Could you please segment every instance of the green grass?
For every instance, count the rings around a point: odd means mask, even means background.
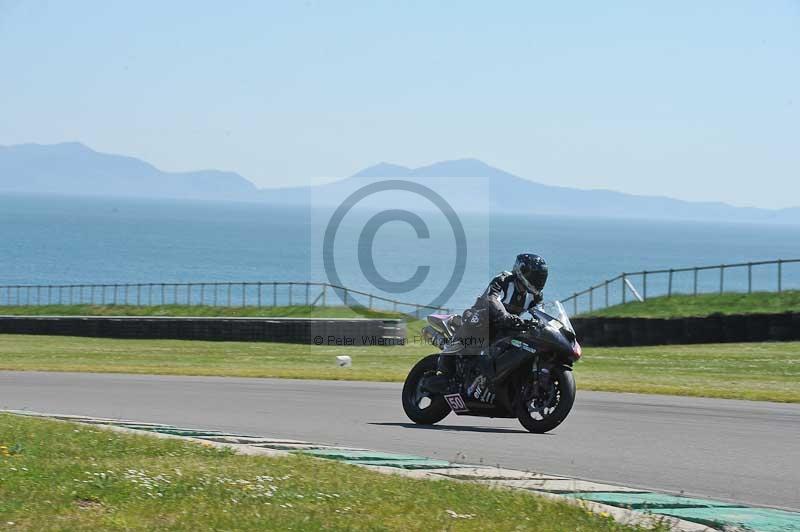
[[[215,342],[168,340],[133,340],[47,336],[0,335],[0,369],[165,374],[383,381],[401,382],[415,362],[433,350],[428,346],[415,341],[401,347],[342,347],[250,342]],[[574,367],[579,389],[697,396],[789,402],[800,402],[800,342],[785,342],[615,348],[586,348],[582,360]],[[335,355],[349,354],[353,360],[353,368],[338,368],[335,364]]]
[[[528,494],[460,482],[415,480],[372,472],[355,466],[299,456],[273,458],[237,455],[230,451],[182,441],[115,433],[92,426],[0,414],[0,447],[0,474],[0,527],[15,530],[258,530],[463,530],[615,531],[634,530],[578,507]],[[461,516],[453,518],[448,510]]]
[[[789,311],[800,312],[800,291],[785,291],[780,293],[758,292],[750,294],[737,293],[688,295],[677,295],[670,297],[651,298],[644,302],[637,301],[611,307],[581,315],[582,316],[627,317],[662,318],[696,316],[705,316],[716,314],[780,313]]]
[[[224,317],[303,317],[348,318],[358,317],[377,318],[407,318],[407,315],[395,312],[371,310],[364,308],[353,308],[342,306],[324,308],[307,306],[263,307],[230,307],[171,305],[150,306],[118,305],[32,305],[28,306],[0,306],[0,315],[53,316],[163,316]]]

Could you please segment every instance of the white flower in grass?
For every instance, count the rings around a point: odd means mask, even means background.
[[[452,510],[448,509],[447,508],[446,512],[451,518],[458,519],[471,519],[475,517],[475,514],[460,514]]]

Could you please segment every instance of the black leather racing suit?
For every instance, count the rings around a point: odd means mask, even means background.
[[[501,331],[512,329],[520,323],[519,316],[542,301],[542,293],[532,294],[520,289],[513,273],[505,271],[493,278],[484,292],[479,296],[471,309],[465,313],[465,318],[470,312],[481,311],[485,313],[488,322],[477,331],[469,327],[468,321],[455,333],[454,340],[462,341],[466,350],[460,353],[465,354],[479,346],[486,347],[496,338]],[[454,363],[451,356],[444,354],[439,356],[438,363],[439,371],[446,374],[452,371]],[[468,340],[475,337],[482,338],[488,336],[488,342],[475,343]],[[487,335],[480,332],[487,331]]]
[[[489,315],[490,329],[494,338],[494,330],[513,327],[518,322],[518,318],[521,314],[542,301],[542,293],[532,294],[518,288],[514,273],[505,271],[493,278],[486,290],[476,301],[473,309],[486,309]]]

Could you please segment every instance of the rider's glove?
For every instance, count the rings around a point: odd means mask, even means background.
[[[514,315],[511,319],[511,327],[516,328],[523,328],[526,324],[524,320],[518,316]]]

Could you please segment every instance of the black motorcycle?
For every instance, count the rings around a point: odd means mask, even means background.
[[[443,375],[436,375],[438,353],[423,358],[412,368],[405,381],[402,393],[403,407],[408,417],[416,423],[429,425],[439,422],[452,411],[459,415],[512,418],[516,417],[527,430],[534,433],[544,433],[558,426],[568,415],[574,403],[576,388],[571,366],[581,358],[581,348],[563,305],[557,301],[543,304],[532,310],[530,319],[524,320],[519,328],[499,338],[484,348],[464,348],[450,353],[456,331],[467,325],[460,315],[431,315],[423,332],[428,341],[442,349],[445,356],[454,356],[453,372],[448,372],[447,383],[433,383]],[[459,337],[470,338],[459,331]]]

